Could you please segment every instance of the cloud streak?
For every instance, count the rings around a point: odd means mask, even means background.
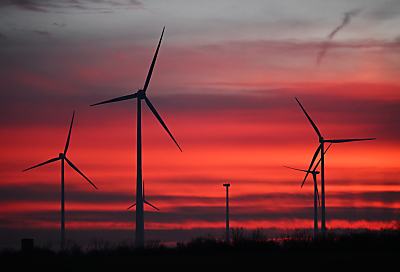
[[[357,16],[361,11],[361,9],[357,9],[349,12],[344,13],[344,17],[342,23],[329,34],[327,38],[328,38],[328,41],[323,43],[322,45],[322,49],[319,52],[317,56],[317,65],[321,65],[320,64],[323,58],[326,54],[330,46],[330,42],[339,30],[340,30],[350,23],[351,18]]]

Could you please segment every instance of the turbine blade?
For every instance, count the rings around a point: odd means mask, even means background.
[[[127,210],[128,210],[136,205],[136,203],[127,208]]]
[[[162,32],[157,48],[151,64],[143,89],[143,90],[145,93],[149,84],[150,80],[155,64],[158,53],[163,36],[165,28],[165,26],[162,31]]]
[[[24,170],[23,171],[23,172],[37,167],[53,162],[58,161],[56,160],[60,160],[60,158],[58,157],[51,159],[47,161],[34,166],[26,169]]]
[[[161,117],[157,112],[153,105],[151,103],[149,99],[145,96],[145,100],[148,106],[153,113],[164,128],[170,136],[182,153],[182,151],[180,147],[174,138],[164,122],[163,121]]]
[[[377,138],[364,138],[360,139],[343,139],[329,140],[325,140],[325,142],[336,143],[352,142],[357,141],[375,140]]]
[[[305,170],[299,169],[286,166],[282,166],[284,167],[295,170],[304,172],[308,172]]]
[[[103,104],[115,102],[126,100],[130,99],[137,98],[138,94],[136,93],[134,94],[132,94],[123,96],[108,100],[94,104],[93,104],[89,106],[93,106]]]
[[[95,188],[98,190],[98,189],[84,174],[70,161],[65,157],[65,159],[69,165],[83,177]]]
[[[158,210],[159,210],[159,209],[148,202],[144,200],[143,201],[143,202]]]
[[[64,151],[64,155],[66,155],[69,145],[70,139],[72,128],[74,117],[75,112],[74,110],[71,122],[69,131],[65,147]]]
[[[297,98],[295,98],[298,103],[302,109],[306,116],[316,132],[319,137],[323,137],[322,136],[317,127],[310,117],[305,110]]]
[[[321,161],[321,160],[320,158],[319,160],[314,168],[314,172],[320,163]],[[325,151],[324,154],[324,156],[332,144],[331,142]],[[317,175],[319,173],[318,171]]]
[[[308,175],[309,174],[315,160],[318,154],[320,149],[321,149],[321,145],[319,145],[316,151],[317,152],[315,152],[310,165],[308,170],[307,171],[306,175],[301,186],[302,188],[304,184]]]

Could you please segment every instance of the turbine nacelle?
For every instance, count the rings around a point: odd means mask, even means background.
[[[64,153],[59,153],[59,159],[65,159],[65,157]]]
[[[142,89],[139,89],[137,93],[136,94],[138,99],[145,99],[146,95],[146,91]]]

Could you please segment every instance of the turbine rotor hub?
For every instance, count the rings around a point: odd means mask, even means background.
[[[65,157],[64,153],[59,153],[59,157],[60,159],[64,159]]]
[[[138,96],[136,96],[140,99],[144,99],[145,97],[145,91],[141,89],[139,89],[137,93]]]

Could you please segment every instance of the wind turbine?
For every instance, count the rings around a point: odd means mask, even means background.
[[[321,206],[320,201],[317,184],[317,174],[321,173],[318,171],[316,171],[316,169],[321,161],[320,159],[316,165],[315,165],[314,169],[309,171],[285,166],[284,167],[295,170],[305,172],[312,174],[314,183],[314,237],[316,238],[318,234],[318,218],[317,211],[318,205],[317,207],[318,201],[320,206]],[[330,147],[332,143],[331,143],[325,151],[325,154]]]
[[[148,98],[147,99],[146,93],[154,67],[162,39],[164,33],[165,27],[164,27],[154,56],[149,70],[147,76],[143,89],[139,89],[136,93],[123,96],[108,100],[98,103],[91,105],[92,106],[109,103],[121,101],[130,99],[137,98],[137,175],[136,198],[136,225],[135,240],[136,246],[140,247],[144,247],[144,225],[143,208],[142,185],[142,146],[141,123],[141,100],[145,100],[147,105],[161,124],[180,150],[182,152],[180,147],[163,121],[161,117],[156,110]]]
[[[324,238],[326,233],[325,218],[325,190],[324,185],[325,181],[324,170],[324,143],[339,143],[370,140],[375,140],[375,138],[350,139],[343,139],[325,140],[315,124],[305,110],[297,98],[296,100],[314,129],[319,138],[319,143],[320,143],[315,152],[308,170],[310,171],[317,156],[321,150],[321,159],[320,157],[321,165],[321,231]],[[302,185],[303,186],[306,179],[309,173],[307,172]]]
[[[66,157],[69,145],[73,122],[74,118],[75,111],[74,110],[73,114],[68,135],[65,147],[63,153],[59,153],[59,156],[29,168],[23,170],[23,172],[43,165],[51,163],[56,161],[61,160],[61,246],[63,250],[65,246],[65,221],[64,188],[64,161],[66,161],[70,166],[72,168],[88,181],[94,188],[98,189],[72,162]]]
[[[143,181],[143,202],[148,205],[154,208],[155,209],[159,210],[159,209],[150,203],[145,200],[145,196],[144,185],[144,179]],[[136,205],[136,203],[127,208],[127,210],[128,210]]]

